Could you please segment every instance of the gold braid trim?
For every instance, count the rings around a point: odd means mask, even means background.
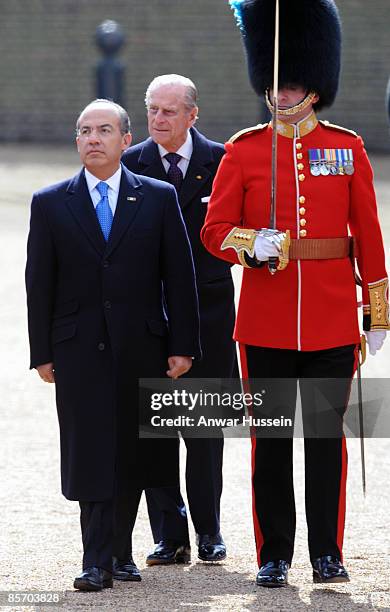
[[[370,308],[371,320],[370,329],[371,331],[378,330],[390,330],[389,313],[388,290],[389,284],[388,279],[386,278],[373,283],[369,283],[368,286],[370,302]]]
[[[220,248],[224,250],[231,248],[236,252],[240,263],[245,267],[251,267],[246,263],[244,254],[247,253],[250,257],[254,257],[254,247],[257,234],[256,230],[235,227],[225,238]]]
[[[247,263],[245,259],[245,251],[243,250],[238,253],[238,259],[240,263],[243,267],[249,268],[250,267]]]
[[[292,116],[299,112],[301,112],[305,109],[309,107],[312,103],[316,94],[314,92],[310,92],[300,103],[294,106],[287,109],[278,109],[278,116]],[[269,97],[269,90],[267,90],[265,94],[265,101],[268,109],[272,114],[274,110],[273,105]]]

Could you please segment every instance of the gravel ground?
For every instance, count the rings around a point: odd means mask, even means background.
[[[388,516],[390,501],[390,439],[366,440],[368,492],[364,500],[361,490],[359,445],[358,440],[348,440],[349,468],[346,535],[344,548],[345,562],[351,576],[351,582],[345,585],[313,586],[306,544],[307,538],[304,510],[303,465],[303,447],[301,439],[296,441],[295,468],[298,519],[295,557],[288,589],[269,590],[256,588],[254,578],[257,570],[251,516],[249,440],[226,439],[224,470],[224,491],[222,501],[222,528],[228,551],[227,561],[215,566],[196,561],[194,533],[192,565],[146,568],[145,559],[153,544],[143,499],[134,535],[135,558],[142,572],[142,583],[115,583],[114,589],[95,594],[73,592],[73,577],[80,572],[81,544],[77,503],[67,501],[61,496],[59,477],[59,439],[53,387],[41,383],[35,372],[29,372],[23,272],[30,197],[35,189],[72,175],[78,166],[77,156],[69,149],[3,146],[0,150],[0,228],[1,234],[0,283],[0,360],[1,415],[0,424],[0,482],[1,508],[0,591],[58,591],[63,599],[59,607],[68,610],[122,610],[138,612],[210,611],[309,610],[323,611],[390,610],[390,534]],[[387,249],[390,242],[390,183],[385,182],[389,158],[374,159],[377,175],[377,186]],[[385,377],[389,372],[390,339],[379,356],[369,359],[364,368],[364,376]],[[51,606],[19,607],[14,606],[3,609],[22,610],[51,609]]]

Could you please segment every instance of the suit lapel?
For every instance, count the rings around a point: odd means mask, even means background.
[[[211,149],[207,141],[195,128],[191,128],[191,133],[193,141],[193,151],[188,168],[181,187],[179,197],[181,208],[184,209],[208,181],[212,172],[206,167],[214,161]]]
[[[148,138],[140,153],[138,161],[139,164],[142,168],[142,174],[167,182],[167,174],[162,163],[157,144],[150,138]]]
[[[207,139],[194,128],[191,128],[191,134],[193,141],[193,151],[187,171],[182,184],[178,198],[181,208],[184,209],[209,180],[211,173],[207,166],[211,164],[214,160],[213,154]],[[161,180],[168,182],[167,178],[167,174],[162,163],[157,144],[149,137],[145,143],[139,156],[138,162],[142,170],[142,174]]]
[[[99,254],[103,254],[106,247],[106,243],[101,230],[100,226],[89,192],[84,174],[83,168],[80,173],[72,179],[67,189],[68,197],[66,204],[79,225],[85,233],[92,244]]]
[[[118,245],[123,235],[133,222],[140,207],[143,198],[143,194],[141,190],[142,184],[139,179],[122,165],[122,172],[117,204],[112,226],[107,246],[105,255],[109,256]]]

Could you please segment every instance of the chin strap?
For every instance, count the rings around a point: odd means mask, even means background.
[[[306,109],[312,104],[314,99],[316,95],[315,92],[310,92],[300,103],[294,106],[287,109],[280,109],[279,107],[277,112],[278,116],[291,116]],[[267,89],[265,93],[265,100],[268,110],[273,114],[274,107],[270,100],[269,95],[269,90]]]

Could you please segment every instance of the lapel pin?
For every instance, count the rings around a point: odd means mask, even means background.
[[[127,196],[127,201],[134,202],[135,202],[137,198],[133,196]]]
[[[197,175],[196,178],[196,179],[201,180],[202,178],[202,176],[201,175]]]

